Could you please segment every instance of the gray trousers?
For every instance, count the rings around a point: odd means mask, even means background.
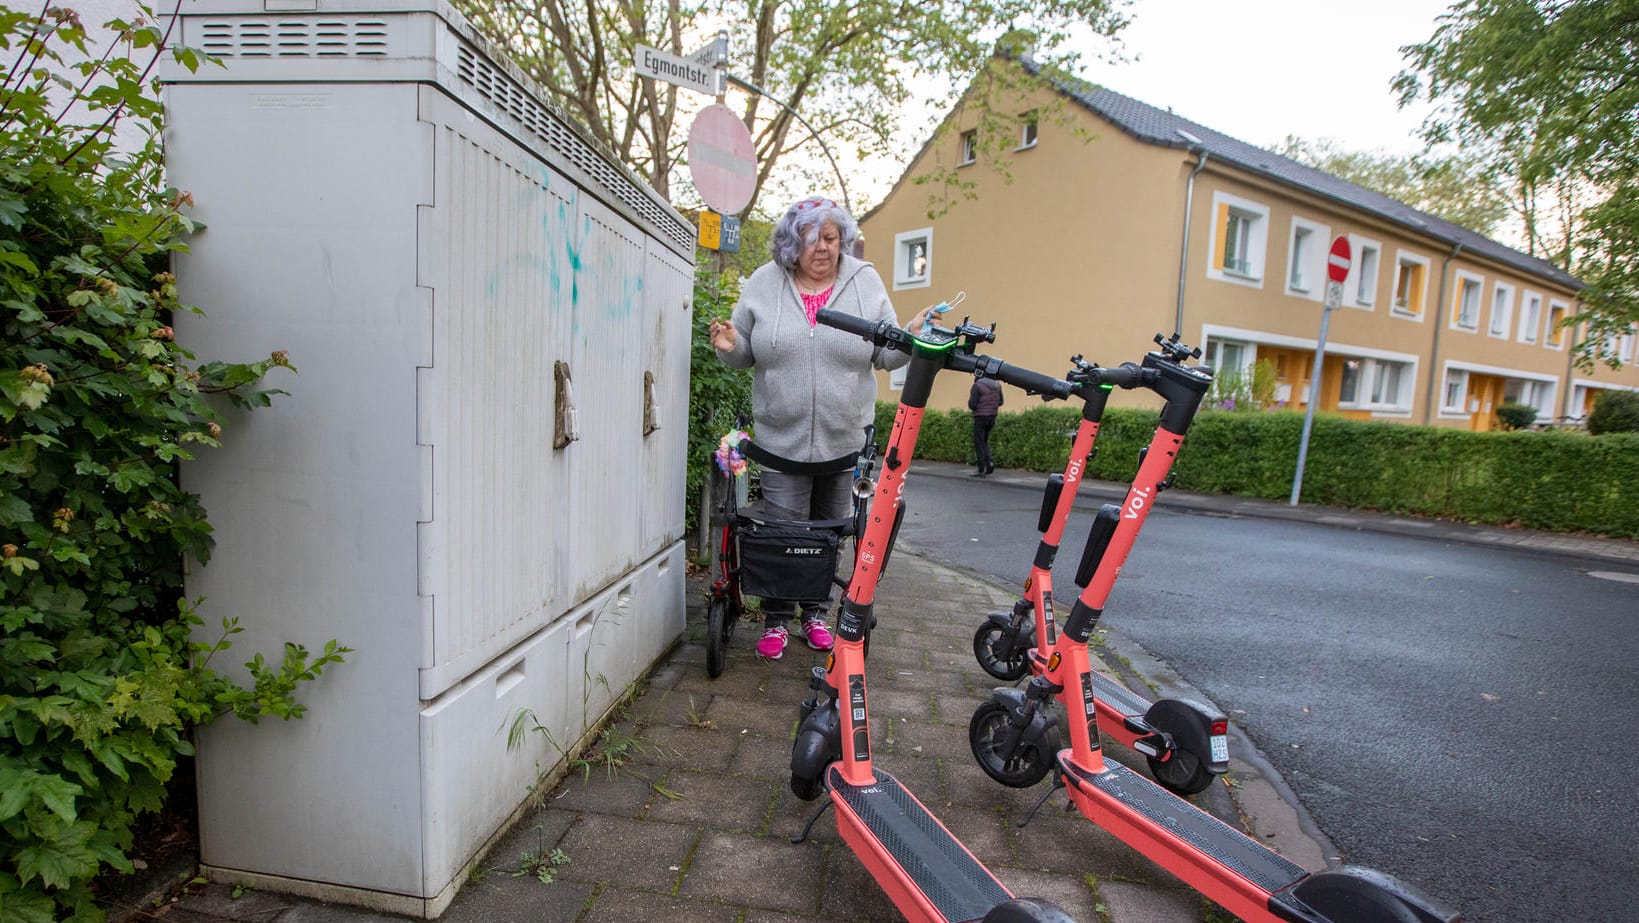
[[[789,474],[764,468],[761,477],[762,498],[766,507],[783,509],[795,518],[811,520],[843,519],[853,515],[852,472],[846,471],[831,475],[813,476]],[[778,627],[802,613],[824,617],[835,596],[835,590],[825,599],[811,600],[763,599],[766,627]]]

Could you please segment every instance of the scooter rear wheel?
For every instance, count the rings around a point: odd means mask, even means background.
[[[1005,628],[987,620],[976,632],[973,638],[973,651],[981,668],[994,678],[1006,681],[1016,681],[1029,672],[1028,651],[1016,650],[1006,658],[999,657],[995,651],[996,642],[1003,639]]]
[[[1054,767],[1059,745],[1056,726],[1050,727],[1035,741],[1021,741],[1010,758],[999,752],[1010,731],[1011,709],[1006,705],[992,701],[980,706],[970,722],[970,748],[983,771],[997,782],[1015,788],[1027,788],[1041,782]]]
[[[720,676],[726,665],[727,651],[733,627],[729,603],[726,597],[714,595],[709,604],[707,615],[707,666],[708,674],[712,679]]]
[[[1147,757],[1150,772],[1156,782],[1171,791],[1182,796],[1197,794],[1210,786],[1214,777],[1195,753],[1182,749],[1173,749],[1170,759],[1164,762],[1154,757]]]

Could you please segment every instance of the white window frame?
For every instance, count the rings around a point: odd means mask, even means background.
[[[1429,291],[1429,281],[1431,261],[1428,257],[1404,250],[1397,250],[1395,262],[1395,274],[1391,299],[1390,316],[1421,322],[1426,318],[1426,308]],[[1401,265],[1407,263],[1421,266],[1423,282],[1415,304],[1400,305],[1398,300],[1399,288],[1398,283]]]
[[[1547,348],[1556,351],[1564,351],[1573,331],[1570,326],[1557,331],[1559,338],[1558,344],[1552,342],[1552,335],[1556,332],[1553,327],[1554,314],[1556,309],[1560,310],[1563,316],[1569,316],[1570,307],[1568,302],[1557,299],[1550,299],[1544,321],[1544,330],[1542,340],[1543,345]]]
[[[1345,305],[1369,311],[1374,310],[1380,279],[1382,260],[1382,247],[1378,241],[1351,234],[1349,238],[1354,256],[1345,284]],[[1366,267],[1368,253],[1372,256],[1372,267]],[[1365,288],[1365,298],[1360,296]]]
[[[1351,401],[1342,401],[1340,392],[1339,409],[1345,409],[1395,413],[1409,413],[1411,406],[1410,392],[1414,377],[1416,363],[1405,359],[1352,355],[1337,353],[1345,362],[1353,360],[1361,363],[1355,399]],[[1371,396],[1376,389],[1382,368],[1391,365],[1400,367],[1401,374],[1396,393],[1390,401],[1377,401]]]
[[[1039,133],[1039,110],[1030,110],[1020,115],[1021,124],[1020,137],[1020,142],[1016,150],[1025,150],[1035,147],[1038,141]]]
[[[1269,207],[1225,192],[1214,192],[1212,211],[1212,236],[1210,252],[1214,257],[1206,261],[1207,278],[1262,289],[1266,258],[1269,217]],[[1243,273],[1232,268],[1224,269],[1214,266],[1221,245],[1217,217],[1220,205],[1228,205],[1232,217],[1240,217],[1248,222],[1246,258],[1247,270]]]
[[[1522,292],[1519,312],[1517,342],[1533,345],[1539,342],[1544,316],[1545,297],[1538,292],[1527,289]],[[1535,308],[1534,312],[1527,312],[1528,305]]]
[[[1330,230],[1327,226],[1311,220],[1293,216],[1289,235],[1285,287],[1286,294],[1317,301],[1323,300],[1326,280],[1326,260],[1329,253]]]
[[[1635,348],[1636,328],[1630,326],[1627,332],[1619,338],[1617,353],[1617,358],[1624,366],[1632,363],[1634,356]]]
[[[1487,335],[1500,339],[1508,340],[1513,321],[1513,307],[1515,302],[1516,290],[1515,286],[1498,280],[1493,286],[1491,302],[1491,312]],[[1499,325],[1498,315],[1499,311],[1499,297],[1502,302],[1501,307],[1501,320]]]
[[[1328,344],[1328,354],[1402,365],[1403,370],[1397,404],[1374,405],[1368,401],[1349,404],[1348,409],[1369,410],[1373,418],[1410,418],[1421,360],[1417,354],[1392,351],[1344,342]],[[1265,346],[1301,350],[1313,354],[1317,344],[1315,339],[1214,324],[1203,324],[1201,336],[1204,342],[1216,339],[1237,341],[1248,344],[1256,351],[1248,359],[1254,364]],[[1284,400],[1294,403],[1307,400],[1308,390],[1306,382],[1291,385],[1292,391]],[[1372,377],[1363,375],[1361,394],[1370,394],[1373,383]]]
[[[1454,408],[1445,401],[1445,389],[1442,384],[1438,417],[1450,420],[1468,418],[1480,410],[1469,410],[1467,405],[1470,397],[1468,386],[1469,374],[1474,373],[1500,378],[1535,382],[1541,386],[1538,404],[1534,405],[1541,417],[1553,417],[1558,391],[1558,379],[1554,376],[1503,367],[1492,366],[1457,360],[1448,360],[1443,363],[1444,374],[1441,379],[1442,383],[1448,382],[1453,374],[1460,374],[1463,378],[1463,386],[1459,404]]]
[[[1468,417],[1470,413],[1466,410],[1468,387],[1468,370],[1460,368],[1453,368],[1448,364],[1442,380],[1439,415],[1443,418]],[[1459,381],[1455,404],[1450,399],[1451,391],[1450,387],[1455,375]]]
[[[1484,276],[1460,269],[1455,274],[1452,291],[1453,300],[1449,322],[1451,329],[1467,332],[1478,332],[1483,309]],[[1464,295],[1469,291],[1474,292],[1473,317],[1471,323],[1462,323],[1462,307],[1464,303]]]
[[[933,268],[933,229],[929,226],[895,234],[893,273],[893,290],[930,287]],[[912,247],[917,244],[923,245],[925,262],[923,274],[916,276],[912,263]]]
[[[977,142],[977,129],[970,129],[959,133],[959,149],[958,166],[970,165],[976,162]]]

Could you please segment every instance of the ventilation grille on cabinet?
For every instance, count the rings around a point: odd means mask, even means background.
[[[224,57],[334,57],[385,56],[388,52],[388,23],[383,20],[340,21],[327,19],[270,21],[265,19],[232,21],[208,21],[203,23],[200,49],[210,55]]]
[[[685,252],[692,252],[695,234],[669,211],[656,204],[636,183],[564,123],[564,118],[546,108],[507,75],[464,45],[458,51],[457,76],[481,96],[516,120],[527,131],[574,164],[657,229],[664,229]]]

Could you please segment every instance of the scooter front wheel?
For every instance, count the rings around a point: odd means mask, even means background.
[[[720,595],[714,595],[708,605],[706,634],[708,675],[713,679],[721,675],[726,665],[727,650],[733,626],[727,598]]]
[[[984,916],[981,923],[1075,923],[1074,918],[1052,902],[1034,898],[1015,898],[995,907]]]
[[[1028,651],[1016,650],[1005,658],[996,653],[996,644],[1004,640],[1007,629],[993,621],[986,621],[976,632],[973,638],[973,651],[980,666],[992,677],[1006,681],[1016,681],[1029,672]]]
[[[1010,757],[1002,752],[1009,735],[1012,709],[1006,705],[991,700],[977,709],[970,722],[970,748],[982,770],[994,780],[1010,787],[1027,788],[1041,782],[1054,767],[1057,753],[1060,748],[1056,726],[1051,726],[1035,740],[1021,740]]]

